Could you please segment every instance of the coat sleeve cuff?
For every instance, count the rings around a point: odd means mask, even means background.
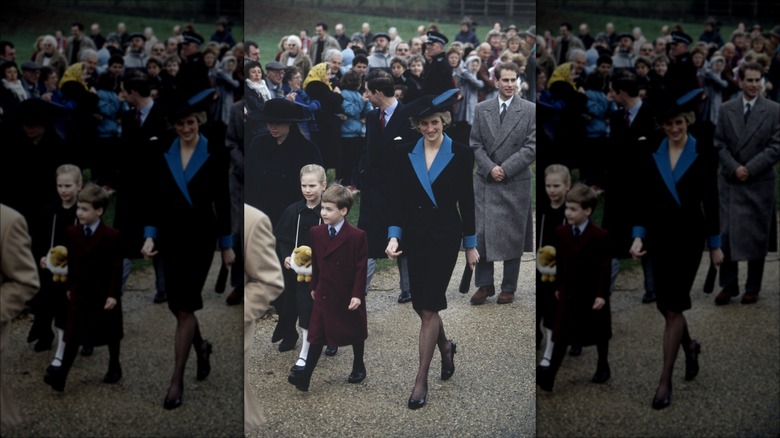
[[[636,226],[632,228],[632,238],[639,238],[644,239],[646,234],[646,231],[645,227],[640,226]]]
[[[156,227],[152,226],[148,226],[144,227],[144,239],[148,238],[157,239],[157,231]]]
[[[401,240],[403,232],[401,228],[397,226],[390,226],[388,229],[388,239],[396,237],[399,240]]]
[[[228,249],[233,247],[233,240],[232,235],[227,235],[219,237],[219,247],[222,249]]]
[[[471,248],[475,248],[477,245],[477,240],[476,235],[471,235],[467,236],[463,236],[463,247],[467,249]]]
[[[720,234],[708,237],[707,241],[707,245],[709,249],[716,249],[721,247],[721,237]]]

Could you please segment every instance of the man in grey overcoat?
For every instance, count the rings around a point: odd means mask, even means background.
[[[469,143],[475,154],[476,170],[474,185],[477,235],[477,247],[480,258],[475,270],[475,285],[479,288],[471,298],[471,304],[483,304],[487,298],[495,294],[493,261],[503,261],[503,278],[497,304],[505,304],[513,302],[519,276],[520,260],[523,252],[533,250],[532,186],[533,176],[530,166],[535,160],[536,128],[535,105],[520,98],[517,94],[516,80],[520,70],[512,62],[498,65],[495,72],[498,96],[477,104]]]
[[[739,76],[742,95],[722,104],[715,134],[715,145],[718,150],[721,166],[719,181],[720,216],[722,247],[725,259],[720,268],[720,283],[723,288],[714,301],[720,305],[729,303],[731,298],[739,294],[737,261],[747,261],[748,269],[745,291],[741,301],[744,305],[756,303],[761,287],[765,258],[771,244],[776,247],[776,242],[770,242],[771,229],[775,225],[776,173],[773,167],[780,158],[780,105],[760,96],[762,71],[761,64],[747,62],[740,67]]]

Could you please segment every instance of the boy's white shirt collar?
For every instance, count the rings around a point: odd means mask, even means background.
[[[101,221],[100,219],[97,219],[97,221],[90,225],[84,225],[84,229],[89,228],[91,229],[93,236],[95,232]]]
[[[343,218],[340,222],[334,225],[329,225],[329,229],[331,227],[335,229],[336,230],[336,234],[338,234],[338,233],[342,227],[345,221]]]
[[[589,222],[589,219],[586,219],[582,224],[578,225],[572,225],[572,232],[575,227],[580,229],[580,234],[581,236],[584,232]]]

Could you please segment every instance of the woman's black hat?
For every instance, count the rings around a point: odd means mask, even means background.
[[[213,96],[215,92],[215,88],[207,88],[191,96],[178,96],[174,98],[172,102],[169,102],[171,110],[169,114],[169,120],[173,122],[189,115],[203,111],[207,112]]]
[[[683,113],[696,111],[696,107],[701,101],[701,97],[704,91],[702,88],[696,88],[675,99],[672,97],[665,98],[657,102],[656,111],[656,122],[661,123],[664,121],[678,116]]]
[[[458,95],[459,89],[450,89],[438,95],[425,95],[420,97],[402,108],[402,112],[405,117],[419,118],[423,118],[438,112],[449,111],[452,105],[456,103]]]
[[[296,104],[285,99],[279,98],[275,98],[265,102],[264,110],[248,114],[248,119],[253,121],[279,123],[296,123],[309,121],[311,117],[307,117],[302,106]]]

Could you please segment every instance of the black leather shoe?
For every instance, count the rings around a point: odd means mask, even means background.
[[[547,392],[552,392],[554,384],[554,378],[550,369],[550,367],[544,367],[538,366],[536,372],[536,377],[537,385],[543,390]]]
[[[456,353],[456,344],[453,340],[449,340],[451,347],[450,357],[452,362],[451,368],[445,368],[443,360],[442,362],[441,379],[446,381],[451,378],[454,373],[455,369],[454,360],[454,356]]]
[[[410,293],[411,292],[405,291],[407,292],[401,292],[401,293],[398,298],[397,302],[402,304],[405,303],[412,301],[412,297]]]
[[[288,383],[292,384],[299,390],[307,393],[310,385],[310,378],[306,378],[306,377],[303,373],[299,374],[293,374],[288,375]]]
[[[44,382],[52,387],[52,389],[58,392],[64,392],[66,376],[62,369],[58,367],[56,370],[54,369],[49,370],[47,367],[47,372],[44,377]]]
[[[327,346],[325,353],[326,356],[334,356],[337,354],[338,350],[338,346]]]
[[[46,374],[49,374],[59,372],[57,371],[61,370],[61,366],[49,365],[46,369]]]
[[[670,383],[669,389],[669,393],[667,397],[663,399],[657,398],[657,392],[652,401],[652,408],[656,410],[660,410],[665,408],[669,406],[671,402],[671,393],[672,389]]]
[[[298,373],[302,372],[305,368],[305,365],[300,366],[295,364],[290,368],[290,371],[294,373]],[[305,364],[306,359],[301,357],[299,357],[298,360],[303,360]]]
[[[168,300],[167,293],[164,291],[158,291],[155,295],[153,299],[153,303],[159,304],[160,303],[166,302]]]
[[[656,296],[654,292],[652,291],[646,291],[641,300],[642,303],[646,304],[651,303],[656,301]]]
[[[582,346],[576,345],[572,345],[570,348],[569,352],[569,356],[574,356],[572,357],[580,356],[582,352]]]
[[[695,340],[691,340],[694,347],[692,351],[688,349],[685,350],[685,354],[686,358],[685,363],[685,380],[689,381],[694,379],[697,375],[699,371],[698,356],[701,351],[701,344]]]
[[[416,400],[412,399],[412,396],[409,397],[407,405],[408,405],[408,408],[414,410],[422,408],[426,403],[427,393],[427,384],[426,386],[426,395],[421,398],[422,399]]]
[[[297,336],[293,338],[284,338],[280,344],[279,343],[278,349],[280,352],[284,352],[293,350],[295,347],[297,343],[298,338]]]
[[[167,396],[164,400],[164,409],[168,410],[172,410],[177,408],[181,406],[182,405],[183,393],[183,382],[181,386],[181,391],[179,395],[176,399],[168,399]]]
[[[112,384],[118,382],[122,377],[122,371],[120,366],[118,366],[114,369],[110,368],[103,379],[103,383]]]
[[[359,383],[363,381],[366,377],[366,370],[367,369],[364,368],[356,370],[353,369],[351,373],[348,377],[348,383]]]
[[[601,369],[597,369],[597,370],[592,379],[593,384],[594,383],[601,384],[606,382],[611,376],[611,374],[609,366],[605,367],[607,368]]]
[[[197,358],[197,368],[196,379],[199,381],[205,380],[210,373],[211,369],[210,362],[210,356],[212,352],[213,348],[211,343],[205,340],[204,339],[205,347],[205,352],[198,351]]]
[[[93,354],[94,348],[92,345],[83,345],[80,353],[82,357],[83,356],[90,356]]]

